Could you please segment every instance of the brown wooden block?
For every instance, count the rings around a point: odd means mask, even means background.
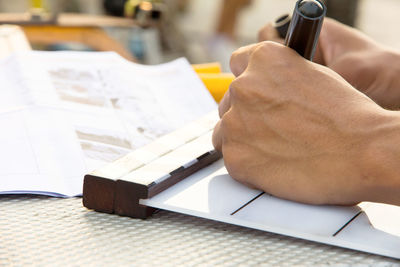
[[[116,189],[115,202],[114,212],[119,215],[132,217],[137,218],[144,219],[150,216],[155,210],[154,208],[147,207],[140,204],[139,201],[141,199],[147,199],[149,195],[149,187],[145,185],[123,181],[117,181],[116,185]]]
[[[109,179],[92,175],[85,175],[84,179],[83,196],[83,205],[88,208],[98,211],[108,213],[114,213],[114,202],[116,181]]]
[[[83,205],[87,208],[102,212],[110,213],[114,213],[114,203],[116,183],[117,179],[138,168],[144,165],[144,164],[134,159],[139,152],[135,151],[118,160],[95,171],[89,174],[85,175],[83,186]]]

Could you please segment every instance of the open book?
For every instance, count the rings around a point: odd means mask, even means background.
[[[118,158],[154,140],[215,109],[218,106],[186,60],[182,59],[158,66],[145,66],[132,63],[111,52],[32,52],[13,55],[0,61],[0,147],[0,194],[19,193],[45,194],[55,196],[74,196],[82,194],[82,182],[84,174]]]

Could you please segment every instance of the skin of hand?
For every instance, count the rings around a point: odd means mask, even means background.
[[[315,57],[314,62],[327,66],[339,74],[348,81],[351,85],[367,95],[382,107],[393,110],[398,110],[400,107],[400,79],[397,78],[400,71],[400,54],[396,51],[390,49],[377,43],[359,31],[344,25],[332,19],[326,18],[323,25]],[[259,31],[259,41],[265,41],[269,40],[282,43],[285,41],[280,38],[271,22]]]
[[[327,67],[305,60],[293,50],[275,42],[264,42],[240,49],[231,57],[231,69],[237,77],[220,104],[219,109],[221,119],[214,130],[213,141],[215,148],[223,153],[226,168],[233,178],[249,186],[260,189],[272,195],[289,200],[312,204],[327,204],[350,205],[363,201],[381,202],[400,205],[400,183],[397,168],[400,157],[400,147],[396,148],[393,144],[400,144],[400,118],[398,112],[385,110],[365,95],[354,88],[339,75]]]

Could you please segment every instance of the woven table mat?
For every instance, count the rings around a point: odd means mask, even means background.
[[[88,210],[82,206],[80,198],[61,199],[33,196],[1,196],[0,201],[0,266],[20,266],[24,265],[49,266],[127,266],[193,266],[197,265],[208,266],[222,265],[233,266],[291,266],[295,265],[306,266],[315,265],[324,266],[400,266],[400,262],[391,259],[315,243],[250,229],[160,210],[149,219],[143,220],[100,213]]]

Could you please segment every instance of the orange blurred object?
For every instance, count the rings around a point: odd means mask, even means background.
[[[192,66],[194,69],[196,73],[222,73],[221,64],[217,62],[213,62],[211,63],[197,64],[193,64]]]
[[[220,102],[224,95],[227,91],[229,89],[230,85],[234,79],[235,78],[233,74],[229,73],[199,73],[198,75],[205,85],[206,87],[212,95],[216,102]]]
[[[221,66],[217,61],[212,63],[198,64],[191,65],[196,72],[200,78],[215,100],[216,102],[220,102],[227,90],[228,90],[231,83],[235,78],[233,74],[229,73],[222,73]]]

